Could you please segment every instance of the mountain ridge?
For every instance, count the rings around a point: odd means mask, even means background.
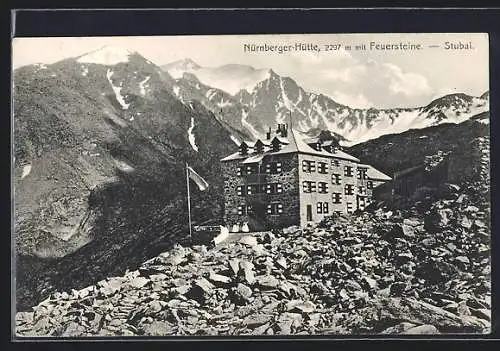
[[[474,115],[488,110],[489,96],[488,91],[479,97],[475,97],[462,93],[449,94],[435,99],[423,106],[404,108],[400,107],[392,108],[376,108],[372,107],[367,109],[353,108],[337,102],[326,94],[306,92],[293,78],[278,75],[274,70],[268,68],[268,75],[255,84],[252,90],[240,89],[236,94],[226,91],[233,99],[226,99],[226,104],[232,104],[238,112],[234,112],[230,119],[244,125],[244,131],[249,132],[255,138],[262,137],[267,129],[277,123],[290,122],[304,131],[317,128],[329,130],[343,137],[345,146],[349,146],[387,134],[399,133],[412,129],[418,129],[442,123],[460,123]],[[200,78],[197,74],[198,70],[191,70],[189,73]],[[183,76],[177,76],[177,81],[183,80]],[[221,91],[225,89],[211,86]]]

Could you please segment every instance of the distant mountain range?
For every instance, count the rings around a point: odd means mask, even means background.
[[[387,134],[400,133],[410,129],[418,129],[445,123],[460,123],[479,113],[489,110],[489,92],[479,97],[475,97],[460,93],[447,95],[437,99],[422,107],[417,107],[382,109],[357,109],[338,103],[326,95],[307,92],[293,79],[279,75],[271,69],[258,69],[243,65],[226,65],[212,68],[202,67],[191,60],[187,59],[164,65],[163,69],[176,79],[176,91],[178,96],[197,99],[193,91],[198,89],[207,107],[215,113],[225,115],[224,119],[236,127],[256,138],[261,137],[268,129],[278,123],[288,122],[298,129],[306,131],[312,128],[327,129],[341,136],[344,145],[349,146]]]
[[[53,290],[89,285],[106,276],[122,273],[188,235],[185,195],[185,161],[211,184],[207,192],[192,194],[194,224],[213,222],[219,224],[222,211],[222,181],[218,165],[221,158],[237,150],[235,143],[243,139],[261,136],[278,122],[293,120],[293,127],[315,135],[327,129],[347,146],[383,135],[447,123],[457,123],[468,120],[484,128],[489,119],[477,114],[488,110],[489,93],[475,98],[464,94],[448,95],[419,108],[380,110],[360,110],[339,104],[327,96],[306,92],[293,79],[280,76],[270,69],[263,70],[241,65],[228,65],[215,68],[203,68],[188,59],[159,67],[136,52],[109,47],[105,47],[90,53],[51,64],[36,64],[17,68],[13,73],[15,230],[17,259],[17,295],[19,308],[27,308]],[[363,156],[369,157],[369,150],[358,149]]]

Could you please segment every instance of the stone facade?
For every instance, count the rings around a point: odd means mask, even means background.
[[[224,179],[224,195],[225,199],[224,210],[224,223],[231,228],[235,224],[248,223],[250,230],[256,231],[274,228],[280,228],[299,224],[298,154],[283,154],[281,155],[268,155],[258,167],[257,172],[250,174],[244,174],[248,165],[242,164],[242,160],[235,160],[221,163]],[[281,164],[281,171],[275,174],[266,172],[267,164]],[[269,194],[266,186],[271,184],[280,184],[280,190],[274,187]],[[248,194],[248,186],[252,187],[252,193]],[[258,191],[254,191],[256,187],[261,187]],[[268,205],[272,206],[269,210]]]

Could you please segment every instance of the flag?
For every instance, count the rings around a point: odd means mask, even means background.
[[[206,181],[189,166],[187,166],[188,177],[194,181],[197,185],[200,191],[203,191],[207,189],[209,185]]]

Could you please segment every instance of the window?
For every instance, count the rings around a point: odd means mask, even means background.
[[[237,186],[237,195],[242,196],[243,194],[243,188],[245,187],[241,186]]]
[[[318,162],[318,173],[320,173],[324,174],[328,173],[328,164],[324,162]]]
[[[238,215],[249,215],[253,213],[253,210],[251,205],[249,205],[242,204],[237,207]]]
[[[366,193],[366,188],[363,186],[359,186],[358,189],[358,193],[361,195],[365,195]]]
[[[367,189],[373,189],[373,182],[370,180],[368,180],[367,183]]]
[[[267,214],[269,214],[274,215],[283,213],[283,207],[281,203],[271,203],[267,205]]]
[[[353,175],[353,167],[351,166],[344,166],[344,175],[350,177],[354,176]]]
[[[324,214],[328,214],[329,212],[329,204],[328,202],[324,202],[323,205],[323,212]]]
[[[303,184],[303,191],[306,193],[316,192],[316,183],[311,181],[304,181]]]
[[[282,184],[280,183],[272,183],[268,184],[265,184],[265,191],[267,194],[271,194],[282,193]]]
[[[367,170],[366,168],[358,167],[357,170],[357,179],[367,179]]]
[[[354,193],[354,186],[351,184],[346,184],[345,187],[345,194],[348,195],[353,195]]]
[[[331,161],[331,165],[334,167],[339,167],[340,165],[339,160],[337,159],[332,159]]]
[[[353,213],[353,204],[349,202],[347,202],[347,213]]]
[[[250,184],[246,186],[246,194],[250,195],[255,194],[261,193],[263,189],[262,185],[258,184]]]
[[[317,205],[317,213],[320,214],[328,214],[329,210],[329,206],[328,202],[318,202]]]
[[[335,214],[340,216],[342,212],[340,211],[334,211]]]
[[[318,182],[318,193],[328,193],[328,184],[325,182]]]
[[[242,176],[242,169],[239,165],[237,168],[237,174],[238,176]]]
[[[332,184],[339,185],[341,184],[341,174],[334,173],[336,174],[332,174]]]
[[[302,164],[302,168],[304,172],[315,172],[315,167],[316,169],[315,162],[316,161],[313,161],[303,160]]]
[[[281,173],[282,169],[282,163],[280,162],[270,162],[265,165],[265,172],[268,174],[277,174]]]
[[[340,193],[332,193],[332,202],[335,204],[340,204],[342,201],[342,194]]]
[[[247,166],[246,167],[246,174],[257,174],[258,172],[258,166],[256,165],[249,165]]]

